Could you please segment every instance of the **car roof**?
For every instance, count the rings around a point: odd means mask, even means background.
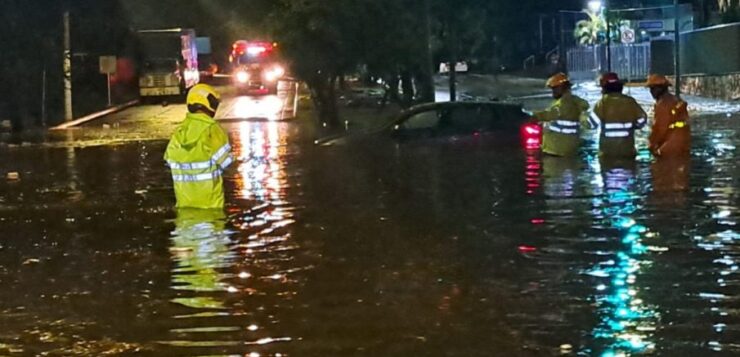
[[[402,111],[388,126],[391,126],[402,122],[411,116],[419,113],[448,109],[471,108],[483,108],[487,107],[494,108],[522,109],[522,105],[514,103],[506,103],[490,101],[478,101],[474,102],[440,102],[419,104],[408,108]]]

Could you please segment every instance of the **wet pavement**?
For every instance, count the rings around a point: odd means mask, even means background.
[[[0,355],[344,356],[349,355],[399,356],[662,355],[668,356],[737,355],[740,351],[738,201],[740,113],[712,113],[694,118],[694,148],[691,160],[654,162],[644,151],[632,162],[602,162],[595,156],[593,139],[579,158],[568,160],[549,158],[473,138],[380,144],[369,147],[312,147],[309,121],[224,121],[239,161],[226,172],[227,206],[225,212],[174,210],[171,179],[162,159],[168,133],[161,128],[144,130],[147,140],[116,140],[117,145],[31,145],[1,148],[0,173],[19,171],[20,181],[0,181]],[[172,105],[172,117],[183,115]]]

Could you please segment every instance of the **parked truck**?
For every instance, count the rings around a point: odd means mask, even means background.
[[[140,95],[143,99],[154,97],[173,96],[185,96],[188,89],[198,83],[200,79],[198,67],[198,57],[195,31],[191,29],[174,28],[170,29],[142,30],[138,31],[140,50],[140,71],[139,75]]]

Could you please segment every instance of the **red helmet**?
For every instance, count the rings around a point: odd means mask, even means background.
[[[621,83],[621,81],[616,73],[612,72],[608,72],[603,74],[602,74],[599,81],[601,87],[605,87],[606,85],[615,84]]]

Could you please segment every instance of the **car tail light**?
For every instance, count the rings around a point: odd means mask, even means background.
[[[521,128],[521,136],[524,147],[529,150],[532,149],[538,149],[542,142],[542,128],[539,124],[533,123],[526,123]]]

